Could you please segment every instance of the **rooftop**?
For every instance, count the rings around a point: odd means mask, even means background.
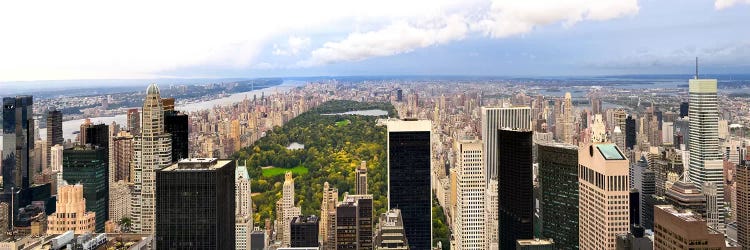
[[[232,162],[232,160],[222,160],[215,158],[186,158],[163,169],[160,171],[181,171],[210,170],[214,170],[219,169]]]
[[[554,244],[554,243],[553,239],[540,239],[536,238],[534,239],[521,239],[517,240],[518,245],[526,246],[541,245],[550,245]]]
[[[611,144],[607,143],[609,144],[596,144],[596,147],[598,150],[606,160],[625,160],[625,157],[616,146],[615,144]]]
[[[404,132],[421,131],[430,132],[432,127],[431,121],[427,120],[399,120],[395,121],[388,121],[387,124],[388,132]]]

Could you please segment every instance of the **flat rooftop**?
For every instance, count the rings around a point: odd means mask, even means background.
[[[160,171],[185,171],[208,170],[214,170],[219,169],[232,162],[232,160],[226,159],[222,160],[215,158],[186,158],[163,169]]]
[[[429,132],[432,128],[430,120],[397,120],[395,121],[388,121],[387,124],[388,132],[403,132],[422,131]]]

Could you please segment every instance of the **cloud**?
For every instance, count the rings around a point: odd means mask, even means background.
[[[566,28],[582,21],[602,21],[637,14],[639,9],[637,0],[603,0],[599,1],[581,0],[560,1],[552,0],[528,0],[524,1],[508,0],[496,0],[489,2],[476,2],[452,13],[450,9],[444,12],[438,13],[427,21],[421,20],[398,20],[383,28],[366,32],[356,32],[339,41],[326,43],[321,47],[312,51],[310,58],[299,62],[298,66],[314,66],[347,61],[358,61],[373,57],[386,56],[410,52],[416,49],[461,40],[473,33],[493,38],[503,38],[530,32],[538,26],[562,23]]]
[[[286,45],[282,45],[274,44],[272,54],[282,56],[293,56],[298,54],[302,50],[308,49],[310,47],[311,39],[308,37],[303,37],[289,36],[288,40]]]
[[[714,68],[731,67],[748,67],[750,64],[737,62],[745,62],[746,58],[750,58],[750,42],[733,43],[702,48],[696,48],[691,46],[665,51],[638,50],[619,57],[614,57],[610,60],[585,62],[588,66],[592,67],[608,69],[647,69],[680,68],[690,70],[695,63],[694,58],[699,56],[701,65]]]
[[[728,8],[738,4],[750,4],[750,0],[716,0],[714,4],[715,8],[715,9],[720,10]]]

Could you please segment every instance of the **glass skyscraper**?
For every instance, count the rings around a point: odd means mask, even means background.
[[[2,130],[3,134],[2,169],[2,196],[0,200],[10,203],[14,201],[13,207],[8,211],[14,211],[17,215],[17,208],[27,206],[31,201],[30,185],[31,175],[30,162],[33,157],[34,147],[35,146],[33,112],[33,96],[18,96],[16,97],[7,97],[3,98]]]
[[[83,195],[86,200],[86,207],[87,211],[95,212],[96,224],[96,232],[104,232],[104,225],[108,218],[109,211],[108,160],[108,155],[103,147],[89,145],[87,146],[80,146],[70,149],[64,150],[63,157],[63,179],[69,184],[83,184]]]
[[[542,227],[542,234],[544,238],[553,238],[558,249],[578,249],[578,172],[578,147],[570,144],[552,143],[538,145],[538,179],[541,190],[541,209],[543,222]]]
[[[515,249],[517,239],[533,239],[533,221],[534,203],[533,199],[532,146],[532,132],[528,130],[523,131],[499,129],[497,133],[498,165],[499,169],[498,174],[498,205],[499,239],[498,243],[500,249]]]

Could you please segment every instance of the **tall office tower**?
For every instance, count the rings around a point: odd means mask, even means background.
[[[138,136],[141,132],[141,117],[139,111],[140,110],[133,108],[135,109],[129,109],[127,112],[127,119],[128,131],[132,134]]]
[[[33,96],[18,96],[16,97],[7,97],[3,98],[3,149],[2,158],[2,177],[3,182],[2,201],[10,203],[12,199],[15,204],[12,203],[10,211],[17,215],[18,208],[24,207],[30,203],[30,196],[26,195],[30,186],[31,174],[30,164],[33,157],[35,137],[33,114]],[[12,193],[21,190],[24,195],[13,197]],[[7,217],[11,218],[10,213]]]
[[[615,145],[610,143],[593,143],[584,145],[579,148],[578,155],[579,164],[578,169],[579,191],[579,248],[584,249],[615,249],[615,235],[626,234],[629,230],[629,187],[628,183],[629,161]]]
[[[633,116],[629,114],[625,121],[626,126],[625,127],[625,144],[627,149],[633,149],[634,147],[637,143],[636,122]]]
[[[718,185],[713,182],[706,182],[703,186],[701,191],[706,198],[706,212],[705,217],[707,221],[707,225],[712,228],[719,230],[723,232],[723,214],[719,211],[721,211],[720,200],[719,193]]]
[[[715,183],[717,201],[716,206],[718,218],[713,218],[709,214],[709,226],[715,225],[721,227],[723,223],[724,189],[723,162],[721,153],[719,149],[718,126],[717,79],[690,79],[689,84],[690,107],[689,110],[689,169],[690,181],[695,182],[704,194],[708,194],[703,188],[710,183]],[[712,211],[710,203],[706,211]]]
[[[679,110],[679,114],[680,118],[684,118],[684,117],[688,116],[689,112],[689,103],[687,102],[681,102]]]
[[[110,167],[113,172],[113,181],[123,181],[131,183],[133,182],[131,165],[134,158],[134,137],[129,133],[125,131],[121,131],[112,138],[112,147],[111,151],[113,156],[113,161]]]
[[[675,148],[680,148],[680,145],[685,145],[686,149],[689,149],[690,141],[689,125],[690,121],[689,117],[686,117],[677,119],[673,122],[674,130],[674,142]]]
[[[592,107],[592,114],[596,115],[597,114],[602,114],[602,101],[600,98],[596,97],[591,97],[590,100]]]
[[[611,138],[612,137],[611,141],[616,144],[619,148],[626,148],[626,146],[625,139],[626,141],[625,134],[622,130],[621,127],[618,126],[614,127]]]
[[[134,184],[132,208],[133,224],[133,231],[141,233],[153,233],[155,230],[155,187],[156,171],[168,166],[172,160],[171,153],[171,139],[169,134],[165,133],[164,128],[164,114],[160,98],[160,92],[156,84],[151,84],[147,89],[147,95],[144,101],[142,119],[142,128],[133,145],[134,151],[133,169],[134,174],[133,179]]]
[[[378,227],[375,234],[374,241],[375,249],[384,250],[408,250],[409,248],[408,240],[405,235],[403,220],[399,209],[392,209],[382,214],[379,217]]]
[[[235,164],[234,160],[221,160],[213,158],[189,158],[156,171],[156,228],[155,233],[156,249],[174,249],[178,248],[195,249],[233,249],[235,245],[234,225],[235,221],[235,185],[234,180]]]
[[[532,131],[519,131],[498,129],[498,139],[497,137],[498,152],[497,156],[499,169],[498,176],[498,201],[499,245],[500,249],[510,249],[514,248],[518,239],[533,239],[533,220],[534,204],[533,195],[532,146]]]
[[[49,149],[55,145],[63,145],[64,141],[63,137],[62,124],[62,112],[58,110],[52,110],[47,112],[47,129],[46,131],[47,135],[46,139],[47,143],[47,148]]]
[[[107,160],[107,156],[103,148],[91,145],[83,146],[80,145],[73,148],[64,150],[63,157],[63,178],[67,183],[74,184],[79,183],[83,185],[83,196],[86,201],[86,207],[88,211],[92,211],[96,213],[96,232],[104,232],[104,226],[109,214],[109,188],[107,184],[107,173],[108,169]]]
[[[96,221],[94,212],[87,211],[86,206],[86,202],[84,196],[84,187],[79,184],[74,185],[67,185],[59,187],[58,198],[56,205],[56,212],[47,217],[47,234],[62,234],[70,230],[74,231],[75,234],[94,233]]]
[[[103,149],[105,154],[107,157],[108,174],[107,181],[107,185],[113,181],[113,173],[108,170],[112,170],[110,164],[113,161],[110,158],[110,139],[111,131],[111,127],[102,123],[100,124],[92,124],[88,125],[85,129],[86,131],[85,144],[90,144],[98,147]]]
[[[121,180],[110,184],[109,189],[109,221],[114,222],[120,222],[121,219],[126,217],[131,219],[131,207],[132,197],[130,192],[132,185],[124,181]],[[106,230],[106,223],[105,228]]]
[[[290,234],[290,223],[293,218],[301,215],[301,211],[300,207],[294,207],[295,203],[294,199],[295,193],[294,180],[291,172],[286,172],[282,190],[282,197],[277,204],[277,211],[281,211],[281,214],[277,213],[277,220],[276,225],[279,226],[278,230],[282,242],[282,246],[289,246],[291,241]]]
[[[669,205],[659,205],[654,207],[655,213],[654,242],[654,249],[735,249],[740,250],[740,247],[727,242],[723,234],[707,226],[706,222],[701,215],[689,210],[681,211]]]
[[[558,140],[570,144],[576,144],[575,137],[575,118],[574,109],[572,103],[572,97],[570,93],[566,93],[563,101],[562,101],[560,109],[557,111],[555,127],[556,128],[555,135]]]
[[[315,248],[319,247],[318,236],[319,218],[313,215],[314,216],[302,216],[294,217],[290,224],[291,244],[290,242],[291,247],[300,247]]]
[[[612,130],[616,127],[619,126],[623,133],[625,133],[627,114],[627,113],[624,109],[620,108],[616,109],[612,109],[607,112],[609,115],[606,120],[607,120],[608,125],[608,129]]]
[[[251,191],[250,178],[246,166],[244,165],[237,166],[234,174],[235,180],[235,205],[236,207],[235,212],[236,218],[235,225],[236,249],[250,249],[250,233],[252,232],[253,226]]]
[[[63,184],[62,182],[63,150],[64,150],[62,145],[57,144],[53,146],[50,150],[50,166],[51,170],[56,176],[56,185],[59,186]],[[53,192],[56,192],[56,186],[51,187],[54,189]]]
[[[592,133],[592,140],[595,142],[603,142],[607,141],[607,131],[601,114],[596,114],[593,118],[591,129]]]
[[[431,201],[432,197],[430,185],[431,181],[431,122],[427,120],[406,120],[387,123],[388,136],[387,140],[388,150],[388,184],[389,190],[388,197],[388,209],[399,208],[403,216],[404,228],[411,249],[417,250],[424,249],[430,249],[431,243],[431,223],[432,219],[431,210]]]
[[[403,100],[403,93],[402,88],[401,90],[400,88],[396,90],[396,101],[398,102],[402,102]]]
[[[663,122],[662,125],[662,144],[667,145],[674,145],[674,126],[673,122]]]
[[[348,195],[345,197],[345,201],[352,199],[356,202],[358,212],[357,216],[358,220],[357,225],[358,243],[359,249],[373,249],[373,226],[374,220],[373,215],[374,211],[373,206],[373,199],[372,195],[368,194],[364,194],[362,195]]]
[[[161,100],[164,111],[174,111],[175,109],[175,98],[162,98]]]
[[[336,211],[336,224],[335,228],[336,234],[336,238],[335,242],[337,250],[346,249],[358,249],[357,242],[358,244],[357,225],[357,208],[355,203],[344,201],[337,206]]]
[[[360,195],[367,194],[367,190],[368,186],[367,181],[367,166],[366,161],[362,161],[360,165],[355,171],[356,185],[355,184],[356,194]]]
[[[79,128],[78,140],[78,144],[80,145],[84,145],[87,143],[86,136],[87,128],[91,126],[92,124],[90,119],[88,118],[86,118]]]
[[[497,178],[498,171],[497,166],[497,130],[503,128],[510,129],[531,130],[531,111],[530,107],[491,108],[487,107],[481,107],[481,114],[482,139],[484,143],[483,153],[484,151],[483,159],[485,171],[485,182],[487,183],[490,179]]]
[[[639,189],[631,189],[629,193],[629,224],[632,227],[641,225],[641,220],[640,213],[641,207],[640,208],[641,201],[641,197]],[[632,230],[634,228],[631,228],[631,232]]]
[[[189,157],[189,143],[188,139],[189,131],[189,122],[188,115],[174,110],[166,110],[164,113],[164,129],[171,137],[172,162],[176,162],[181,159]]]
[[[541,189],[541,199],[540,204],[543,217],[543,223],[541,232],[543,237],[554,239],[556,246],[562,249],[578,249],[578,208],[578,147],[573,145],[551,143],[549,144],[539,144],[537,148],[539,165],[537,178]]]
[[[485,245],[484,249],[492,249],[496,250],[499,249],[498,243],[499,239],[498,222],[498,194],[498,183],[496,179],[491,179],[487,186],[484,199],[485,201],[484,222],[485,220],[485,232],[484,236],[485,240]]]
[[[338,201],[338,190],[335,188],[330,188],[329,183],[325,181],[323,189],[323,197],[321,203],[321,209],[319,227],[319,234],[322,239],[321,241],[323,249],[335,249],[335,234],[334,230],[335,226],[335,214]]]
[[[640,160],[629,169],[630,188],[638,189],[639,193],[639,200],[641,201],[638,218],[641,223],[646,229],[651,229],[653,218],[650,220],[644,216],[650,205],[646,201],[648,196],[655,194],[655,173],[649,166],[649,162],[643,155]]]
[[[484,216],[485,206],[484,199],[486,187],[483,168],[482,157],[482,149],[483,145],[480,140],[458,140],[455,144],[457,170],[456,204],[457,206],[455,218],[455,234],[459,236],[456,240],[457,249],[484,249],[485,239],[484,240],[485,226]]]
[[[735,175],[736,191],[736,216],[737,236],[737,240],[740,245],[746,249],[750,248],[750,162],[745,162],[737,166]]]

